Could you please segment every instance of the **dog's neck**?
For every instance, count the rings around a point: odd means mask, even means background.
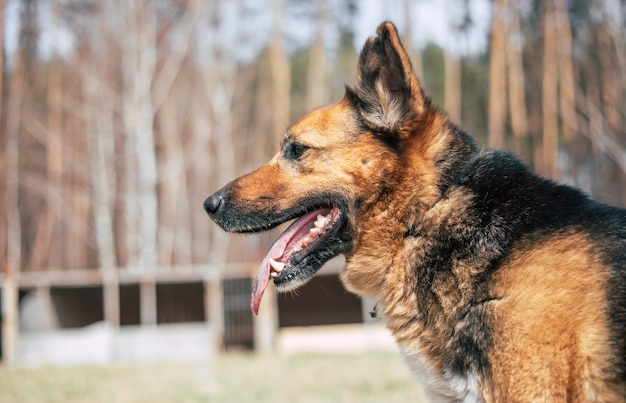
[[[353,252],[346,256],[348,269],[343,276],[344,285],[353,293],[363,296],[378,296],[383,288],[386,278],[395,270],[394,259],[404,259],[396,255],[405,238],[421,221],[425,213],[443,197],[455,179],[462,171],[465,165],[478,151],[472,138],[454,125],[443,115],[433,109],[431,118],[425,123],[432,127],[420,132],[440,133],[437,137],[429,138],[420,137],[420,133],[413,133],[405,145],[402,158],[406,167],[404,175],[395,179],[373,204],[358,220],[357,236]],[[375,254],[361,252],[376,250]]]

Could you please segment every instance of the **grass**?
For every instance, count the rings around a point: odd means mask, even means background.
[[[0,402],[221,402],[385,402],[424,401],[419,385],[411,379],[409,371],[398,354],[390,352],[373,352],[366,354],[298,354],[286,356],[266,356],[238,353],[230,353],[219,356],[213,363],[199,364],[117,365],[107,367],[23,368],[12,370],[0,367]]]

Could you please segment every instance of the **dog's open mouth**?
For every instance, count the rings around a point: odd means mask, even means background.
[[[260,265],[251,296],[251,310],[257,316],[263,293],[272,278],[277,285],[287,289],[289,284],[296,276],[299,266],[306,265],[306,258],[323,245],[340,227],[342,214],[340,208],[336,206],[320,208],[306,213],[291,224],[274,243]]]

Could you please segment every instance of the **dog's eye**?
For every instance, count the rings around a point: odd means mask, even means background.
[[[299,143],[291,142],[286,145],[284,154],[286,159],[295,160],[299,160],[307,149],[309,149],[309,147]]]

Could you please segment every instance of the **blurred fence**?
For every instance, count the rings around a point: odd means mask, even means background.
[[[115,279],[107,278],[99,270],[52,270],[37,272],[22,272],[17,280],[18,304],[15,312],[3,312],[3,335],[14,331],[16,340],[8,344],[0,338],[3,356],[14,356],[17,364],[70,363],[94,363],[183,359],[204,359],[226,348],[252,349],[254,345],[254,325],[249,306],[250,280],[246,273],[250,264],[232,264],[227,266],[213,264],[155,268],[150,271],[128,268],[117,269]],[[105,319],[105,311],[112,306],[118,310],[116,323]],[[195,356],[188,348],[181,350],[182,345],[195,345]],[[113,293],[105,291],[106,287],[116,289]],[[9,318],[15,318],[15,323],[10,323]]]
[[[9,365],[39,365],[106,364],[110,363],[206,360],[225,350],[286,351],[349,350],[346,345],[360,349],[388,347],[394,343],[382,326],[362,326],[372,320],[368,314],[375,302],[356,297],[343,289],[338,274],[344,263],[341,257],[332,260],[308,283],[299,290],[298,295],[266,293],[259,317],[254,317],[250,310],[251,277],[257,263],[238,263],[159,267],[153,270],[122,268],[114,270],[115,276],[91,269],[71,270],[23,271],[17,279],[18,304],[13,312],[3,311],[3,334],[15,339],[0,340],[3,361]],[[4,275],[0,274],[1,284],[6,284]],[[117,310],[115,315],[107,314],[111,309]]]

